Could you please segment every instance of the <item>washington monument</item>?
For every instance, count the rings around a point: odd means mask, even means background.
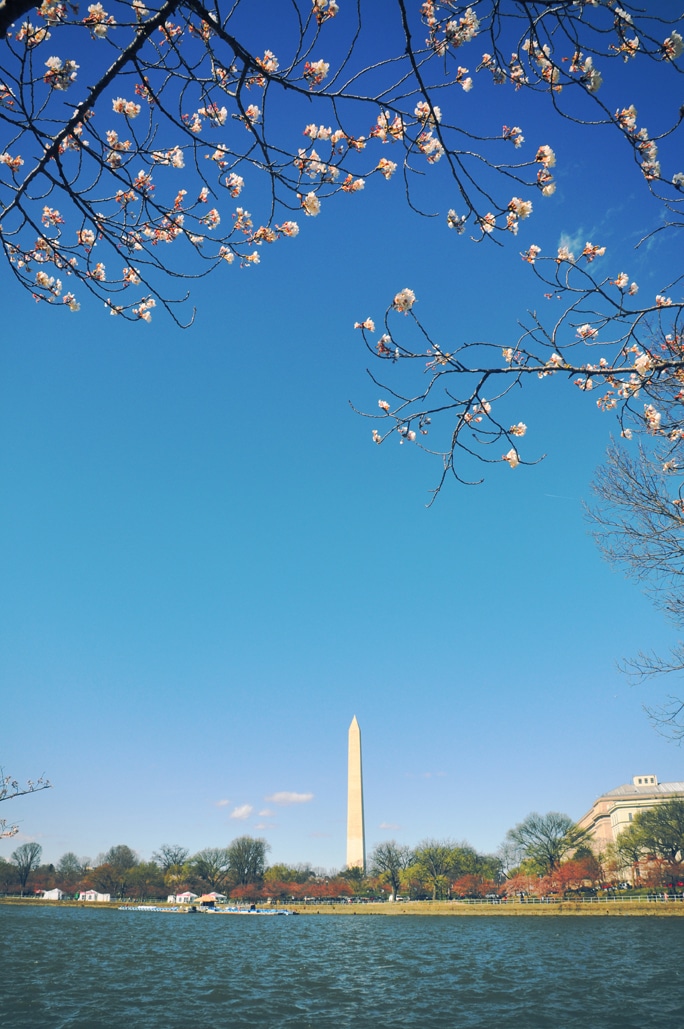
[[[348,804],[347,827],[347,856],[346,863],[348,868],[359,867],[365,872],[365,842],[361,745],[361,732],[355,715],[349,728],[348,739]]]

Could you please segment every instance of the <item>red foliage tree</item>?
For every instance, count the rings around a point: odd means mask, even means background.
[[[483,897],[488,894],[498,892],[498,887],[493,881],[475,873],[471,873],[462,876],[453,883],[452,888],[453,895],[461,897]]]
[[[264,889],[261,883],[253,883],[251,884],[241,884],[233,887],[230,891],[230,898],[239,902],[246,902],[253,903],[264,898]]]
[[[524,873],[520,873],[507,880],[500,889],[500,892],[509,897],[513,898],[522,894],[536,896],[540,894],[540,884],[541,880],[537,876]]]

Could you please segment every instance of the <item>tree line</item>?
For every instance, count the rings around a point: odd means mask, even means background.
[[[496,854],[479,854],[470,844],[449,839],[425,839],[413,848],[391,839],[377,844],[369,855],[366,871],[355,867],[330,872],[308,865],[266,864],[270,846],[264,838],[238,837],[225,847],[207,847],[193,855],[180,844],[163,844],[146,862],[128,845],[120,844],[99,855],[94,861],[67,851],[56,864],[41,864],[42,848],[36,841],[22,844],[11,854],[10,861],[0,860],[0,892],[25,894],[56,887],[73,896],[90,888],[119,899],[159,899],[189,890],[196,893],[219,892],[237,901],[269,901],[330,900],[357,897],[445,900],[460,897],[550,895],[609,887],[621,881],[651,889],[676,889],[684,884],[684,800],[674,799],[638,813],[616,841],[599,852],[592,848],[591,834],[562,813],[532,814],[510,830]]]

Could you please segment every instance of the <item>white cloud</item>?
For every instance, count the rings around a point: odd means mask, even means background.
[[[261,822],[255,824],[254,827],[257,830],[265,830],[275,828],[275,823],[271,822]]]
[[[388,822],[382,822],[379,826],[380,829],[385,830],[398,830],[402,828],[400,824]]]
[[[216,806],[220,808],[228,806],[230,802],[228,799],[222,799],[218,801],[217,801],[215,805]]]
[[[294,804],[309,803],[314,797],[313,793],[300,793],[289,791],[280,791],[264,798],[267,801],[282,806],[286,806]]]
[[[253,806],[248,804],[244,804],[234,808],[230,815],[230,819],[243,820],[248,819],[253,810]]]
[[[260,817],[268,818],[273,817],[274,813],[271,809],[266,808],[258,812]]]
[[[573,234],[565,232],[561,233],[559,241],[559,247],[565,246],[577,258],[582,252],[586,238],[591,238],[591,236],[587,237],[583,230],[580,229]]]

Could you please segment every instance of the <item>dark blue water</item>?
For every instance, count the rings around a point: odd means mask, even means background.
[[[234,1029],[257,1026],[266,1029],[381,1029],[400,1026],[415,1029],[542,1029],[684,1029],[684,918],[530,917],[309,916],[294,918],[195,916],[95,910],[0,906],[0,1026],[4,1029]]]

